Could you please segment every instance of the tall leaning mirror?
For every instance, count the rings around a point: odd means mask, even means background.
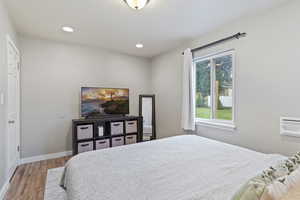
[[[142,141],[147,141],[156,139],[156,130],[155,111],[155,95],[140,95],[139,98],[139,115],[143,117],[143,128]]]

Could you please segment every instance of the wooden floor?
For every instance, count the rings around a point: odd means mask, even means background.
[[[5,200],[44,200],[44,195],[45,183],[48,169],[60,167],[64,166],[67,161],[68,161],[70,157],[64,157],[62,158],[42,161],[23,165],[19,166],[11,182],[9,190],[6,196]]]

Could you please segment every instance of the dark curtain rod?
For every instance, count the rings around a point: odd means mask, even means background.
[[[197,48],[191,49],[192,53],[196,51],[202,50],[202,49],[210,47],[216,45],[220,43],[222,43],[229,40],[236,39],[240,39],[241,37],[245,37],[246,35],[246,33],[240,33],[240,32],[236,34],[222,39],[213,42]],[[184,55],[184,52],[181,54]]]

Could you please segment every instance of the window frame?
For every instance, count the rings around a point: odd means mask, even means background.
[[[215,106],[213,105],[215,101],[215,88],[216,90],[215,83],[216,85],[215,76],[215,65],[212,66],[211,69],[210,73],[211,77],[211,110],[211,115],[210,119],[201,118],[197,118],[197,112],[195,112],[195,120],[197,125],[201,125],[206,126],[219,128],[226,129],[236,129],[235,123],[236,119],[236,75],[235,71],[236,63],[236,56],[235,49],[231,49],[223,51],[222,51],[211,54],[205,55],[206,56],[197,57],[193,59],[193,63],[195,75],[195,84],[197,76],[196,71],[196,65],[198,62],[202,62],[209,59],[212,64],[213,60],[217,58],[230,55],[231,57],[232,55],[232,120],[223,120],[214,118],[215,111],[214,110]],[[196,105],[195,104],[195,109],[197,109]],[[196,99],[196,95],[194,98]]]

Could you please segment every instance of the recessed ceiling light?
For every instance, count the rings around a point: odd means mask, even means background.
[[[139,43],[137,45],[136,43],[136,48],[143,48],[145,46],[143,44]]]
[[[68,26],[64,26],[63,28],[62,26],[62,30],[65,32],[72,33],[74,32],[74,28]]]

